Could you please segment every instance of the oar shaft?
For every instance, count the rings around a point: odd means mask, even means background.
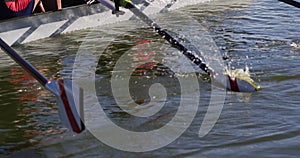
[[[3,50],[14,60],[27,71],[37,80],[44,86],[48,81],[48,79],[44,77],[41,73],[40,74],[36,68],[35,68],[29,63],[24,59],[14,50],[5,42],[0,38],[0,45]]]
[[[129,3],[127,5],[128,9],[141,19],[144,22],[151,27],[153,27],[156,32],[163,38],[167,41],[174,47],[178,49],[180,51],[193,62],[197,65],[204,71],[209,74],[212,72],[212,69],[207,66],[201,59],[197,57],[189,50],[185,47],[178,41],[167,32],[163,29],[151,19],[146,15],[134,6],[133,4]]]

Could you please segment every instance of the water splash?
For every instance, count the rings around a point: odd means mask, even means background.
[[[248,65],[247,67],[246,65],[245,69],[240,69],[230,70],[227,66],[225,69],[225,73],[223,73],[229,76],[234,79],[236,78],[242,80],[246,81],[252,85],[256,90],[261,90],[261,87],[256,83],[255,82],[251,77],[249,69]]]

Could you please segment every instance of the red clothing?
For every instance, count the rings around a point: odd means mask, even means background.
[[[32,0],[5,0],[5,2],[8,8],[13,11],[16,12],[23,10],[26,8],[27,8],[31,1],[34,1]]]

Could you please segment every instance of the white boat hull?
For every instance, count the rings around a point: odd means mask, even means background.
[[[11,19],[4,21],[0,22],[0,37],[4,40],[10,45],[13,45],[25,43],[52,36],[64,33],[68,33],[76,30],[80,30],[84,29],[91,28],[103,25],[110,24],[120,21],[128,20],[134,15],[129,11],[124,15],[117,17],[111,14],[111,11],[104,6],[100,4],[95,4],[88,6],[86,5],[65,9],[61,11],[45,13],[31,16]],[[171,10],[186,6],[211,1],[209,0],[177,0],[175,3],[174,0],[155,0],[147,4],[145,3],[135,3],[148,15],[154,14],[166,9]]]

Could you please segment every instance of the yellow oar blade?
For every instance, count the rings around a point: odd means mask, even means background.
[[[244,70],[243,69],[229,70],[227,69],[225,73],[223,74],[227,75],[228,79],[226,89],[229,90],[239,92],[252,92],[260,90],[261,88],[251,77],[248,69]]]

